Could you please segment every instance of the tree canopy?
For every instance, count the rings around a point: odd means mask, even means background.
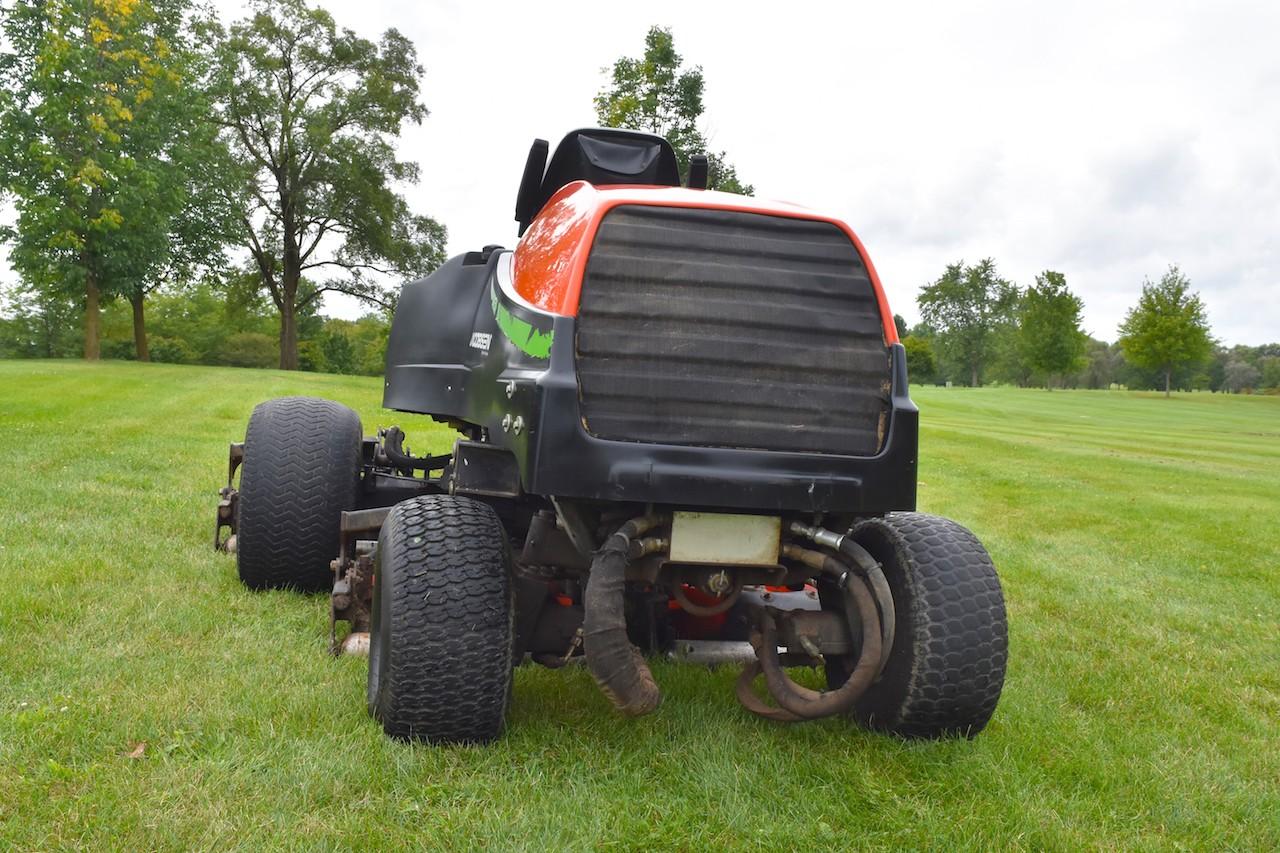
[[[704,77],[701,66],[683,68],[683,58],[676,52],[671,29],[654,26],[646,33],[644,54],[639,58],[622,57],[610,68],[610,80],[594,99],[597,119],[602,126],[643,130],[665,137],[676,151],[682,181],[687,178],[690,157],[705,152],[710,162],[708,188],[750,196],[755,191],[752,186],[741,181],[723,151],[713,152],[708,149],[708,141],[698,124],[703,112]]]
[[[1178,368],[1202,363],[1211,355],[1214,343],[1210,333],[1204,306],[1198,294],[1190,291],[1190,282],[1177,266],[1171,266],[1157,284],[1145,280],[1138,303],[1128,313],[1120,328],[1120,344],[1127,358],[1141,367],[1160,371],[1164,378],[1164,389],[1167,397],[1170,392],[1172,374]]]
[[[1046,385],[1051,387],[1052,379],[1082,367],[1087,337],[1080,327],[1083,302],[1068,289],[1064,274],[1047,270],[1036,277],[1036,283],[1021,294],[1018,310],[1018,341],[1021,354],[1028,367],[1046,375]]]
[[[928,338],[911,335],[907,335],[901,339],[906,355],[908,378],[921,383],[926,382],[934,378],[937,367],[932,347]]]
[[[969,384],[974,387],[980,384],[984,367],[992,355],[997,331],[1001,325],[1010,323],[1018,295],[1016,287],[998,275],[994,261],[989,258],[967,267],[962,261],[948,265],[940,278],[922,289],[917,301],[925,324],[935,330],[944,357],[962,365],[969,375]]]
[[[416,278],[442,263],[446,229],[432,218],[412,213],[395,186],[417,181],[417,164],[396,159],[394,141],[406,121],[419,123],[428,113],[418,99],[422,70],[411,42],[392,28],[375,43],[337,26],[329,13],[299,0],[256,0],[251,16],[233,25],[219,47],[214,92],[225,139],[245,167],[235,188],[246,202],[240,230],[260,281],[280,313],[280,367],[298,369],[297,313],[325,292],[343,292],[384,304],[388,299],[370,273]],[[315,288],[302,289],[304,274],[316,280]]]
[[[100,307],[105,300],[149,287],[160,270],[184,258],[183,263],[205,260],[213,249],[206,237],[219,229],[207,204],[193,203],[193,190],[198,192],[209,136],[200,130],[207,111],[195,82],[197,28],[189,0],[22,0],[6,10],[2,29],[10,49],[0,57],[0,185],[16,198],[17,224],[0,235],[12,244],[11,261],[29,286],[52,293],[75,294],[84,308],[83,354],[93,360],[100,355]],[[181,226],[182,213],[199,208],[207,218],[202,231]]]

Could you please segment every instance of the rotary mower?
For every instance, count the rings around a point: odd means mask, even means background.
[[[646,659],[662,653],[707,662],[742,661],[736,695],[749,712],[783,723],[843,715],[865,726],[906,737],[973,736],[989,722],[1002,688],[1008,651],[1004,601],[993,563],[974,534],[952,521],[915,512],[918,412],[909,398],[905,357],[878,276],[858,238],[845,223],[800,207],[707,190],[707,159],[693,157],[683,186],[673,148],[661,137],[609,128],[570,132],[555,150],[537,139],[528,156],[515,207],[520,237],[513,251],[494,244],[453,258],[427,278],[405,285],[395,313],[386,358],[384,407],[429,416],[458,430],[451,453],[414,456],[397,426],[364,438],[358,415],[339,403],[304,397],[268,400],[255,407],[243,443],[233,444],[214,545],[235,552],[240,579],[250,587],[329,591],[333,650],[369,652],[367,707],[389,735],[438,743],[491,741],[502,733],[517,664],[586,665],[613,707],[626,716],[654,712],[661,696]],[[825,690],[792,679],[797,667],[821,668]]]

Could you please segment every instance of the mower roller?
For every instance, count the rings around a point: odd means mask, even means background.
[[[516,203],[519,239],[513,251],[494,244],[456,257],[400,294],[388,343],[383,404],[388,409],[427,415],[459,432],[450,454],[414,456],[397,426],[365,438],[356,413],[331,401],[300,397],[269,400],[255,407],[243,443],[232,446],[214,545],[235,552],[241,579],[248,587],[330,591],[332,651],[369,652],[368,708],[390,736],[438,743],[491,741],[502,733],[516,664],[562,667],[582,659],[612,706],[626,716],[654,712],[662,697],[646,657],[744,663],[735,693],[750,712],[782,723],[844,715],[868,727],[906,737],[973,736],[988,723],[1002,690],[1007,654],[1006,611],[996,571],[980,541],[956,522],[915,512],[918,412],[909,398],[905,354],[874,266],[847,224],[796,206],[706,190],[706,157],[693,157],[683,187],[675,152],[662,137],[612,128],[570,132],[548,160],[549,144],[537,139],[529,153]],[[827,689],[806,688],[790,675],[801,666],[822,668]]]

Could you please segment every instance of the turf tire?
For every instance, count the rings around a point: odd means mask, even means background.
[[[851,536],[881,563],[893,594],[897,617],[895,644],[884,670],[855,706],[854,717],[869,728],[911,738],[972,737],[985,727],[994,711],[1002,689],[1007,661],[1007,623],[1004,599],[995,568],[985,548],[969,530],[948,519],[920,513],[894,513],[858,523]],[[845,680],[838,668],[828,676],[834,683]]]
[[[510,698],[515,634],[511,560],[505,530],[491,506],[468,498],[443,495],[424,495],[394,505],[381,530],[376,554],[367,699],[369,711],[392,738],[422,740],[434,743],[486,743],[502,734]]]
[[[331,561],[338,555],[341,512],[355,509],[361,464],[362,429],[359,417],[350,409],[332,401],[306,397],[282,397],[263,402],[254,409],[248,424],[240,483],[236,550],[239,576],[244,585],[257,590],[286,588],[304,591],[321,591],[332,587]]]

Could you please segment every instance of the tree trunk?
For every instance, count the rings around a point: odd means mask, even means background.
[[[282,180],[280,195],[282,218],[283,243],[281,289],[282,293],[280,351],[280,368],[286,370],[298,370],[298,341],[296,317],[298,292],[302,273],[292,192],[286,190]]]
[[[971,366],[971,380],[970,387],[978,387],[978,379],[979,375],[978,368],[977,365]]]
[[[133,327],[136,357],[139,362],[149,362],[150,358],[147,337],[145,328],[144,305],[144,295],[140,290],[129,297],[132,307]]]
[[[100,300],[100,292],[95,272],[89,271],[86,277],[86,293],[84,335],[84,359],[91,361],[96,361],[100,359],[100,331],[101,323]]]
[[[293,296],[286,293],[286,297],[280,311],[280,369],[287,370],[298,370],[298,341],[296,317],[296,309]]]
[[[1166,368],[1165,373],[1165,394],[1166,398],[1170,397],[1171,377],[1171,369]]]

